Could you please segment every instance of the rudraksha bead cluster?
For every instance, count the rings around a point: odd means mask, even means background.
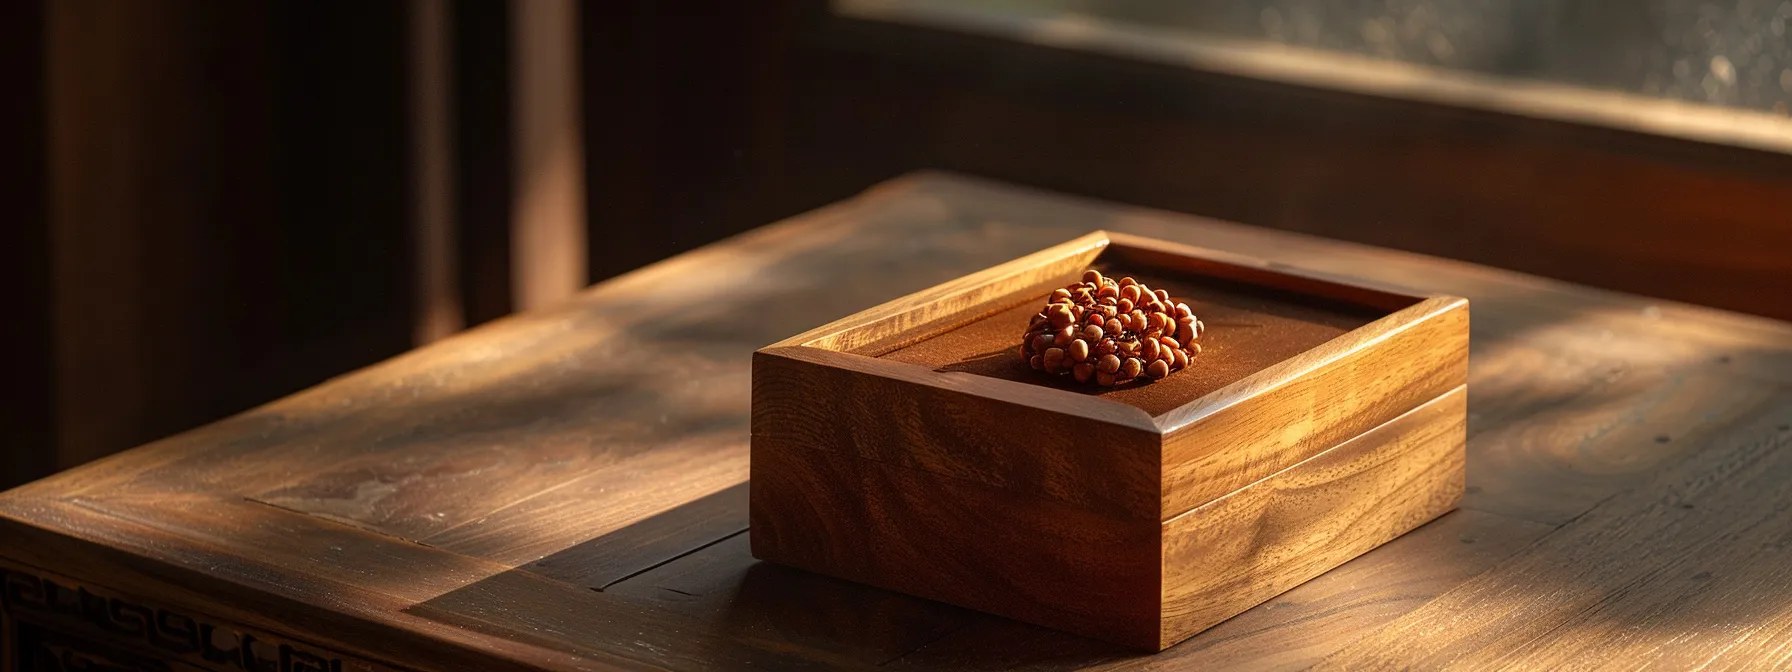
[[[1165,290],[1154,290],[1128,276],[1116,281],[1092,269],[1085,272],[1081,281],[1053,291],[1042,311],[1032,317],[1019,349],[1020,356],[1034,369],[1057,375],[1070,375],[1078,382],[1112,387],[1143,379],[1160,379],[1186,368],[1202,349],[1196,341],[1206,328],[1185,303],[1174,302]]]

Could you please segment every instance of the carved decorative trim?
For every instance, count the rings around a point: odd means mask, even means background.
[[[84,638],[57,632],[31,623],[20,623],[18,629],[14,632],[20,647],[12,661],[24,672],[204,672],[198,668],[123,651]]]
[[[21,662],[28,656],[51,656],[56,662],[45,669],[94,670],[150,670],[195,669],[219,672],[396,672],[395,669],[210,617],[157,604],[40,570],[9,563],[0,564],[0,609],[13,624],[0,638],[12,642],[14,650],[4,670],[24,669]],[[67,636],[26,641],[20,631],[28,623]],[[134,662],[120,664],[120,651],[128,652]],[[133,654],[151,656],[141,662]],[[82,641],[98,645],[83,648]],[[181,664],[173,667],[155,661]]]

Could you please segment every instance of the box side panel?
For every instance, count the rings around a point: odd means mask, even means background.
[[[1052,500],[996,490],[984,485],[863,459],[841,452],[804,449],[783,441],[754,437],[750,505],[752,553],[758,558],[1140,648],[1155,648],[1159,635],[1160,522],[1105,516]]]
[[[957,374],[940,374],[904,364],[808,349],[782,349],[754,354],[751,430],[755,462],[762,445],[781,445],[853,456],[1061,502],[1103,514],[1159,522],[1161,437],[1141,410],[1120,404],[1081,398],[1058,391]],[[1004,398],[984,386],[1018,388],[1017,397]]]
[[[1163,593],[1161,647],[1170,646],[1350,560],[1456,507],[1465,488],[1466,394],[1465,385],[1356,438],[1239,491],[1163,523]]]
[[[1243,385],[1232,403],[1201,413],[1197,418],[1169,432],[1164,438],[1162,519],[1167,520],[1237,490],[1379,426],[1468,382],[1469,315],[1467,302],[1455,299],[1448,309],[1436,311],[1423,304],[1393,317],[1413,320],[1405,325],[1377,323],[1366,329],[1389,332],[1326,362],[1329,353],[1315,350],[1287,363],[1288,370],[1270,373],[1283,376],[1283,381],[1254,391]],[[1308,368],[1307,361],[1321,362]]]

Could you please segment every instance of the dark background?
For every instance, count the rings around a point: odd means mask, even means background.
[[[820,2],[754,3],[605,2],[582,5],[578,33],[590,276],[594,281],[853,194],[877,182],[916,169],[952,170],[1073,193],[1463,259],[1613,289],[1792,319],[1792,158],[1779,152],[1332,89],[1318,89],[941,30],[835,16]],[[0,3],[0,207],[0,285],[7,294],[0,486],[10,486],[242,410],[414,347],[418,319],[413,142],[413,2],[25,1]],[[510,313],[514,275],[528,263],[508,247],[515,149],[509,132],[514,42],[505,1],[445,1],[450,18],[456,286],[467,325]]]

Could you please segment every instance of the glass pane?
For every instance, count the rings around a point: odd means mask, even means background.
[[[1792,38],[1786,34],[1792,19],[1792,0],[1731,0],[1719,2],[1672,0],[845,0],[838,4],[886,15],[909,13],[988,27],[1002,21],[1040,31],[1120,30],[1167,39],[1242,41],[1258,45],[1282,45],[1516,80],[1528,80],[1714,106],[1786,114],[1792,102]]]

